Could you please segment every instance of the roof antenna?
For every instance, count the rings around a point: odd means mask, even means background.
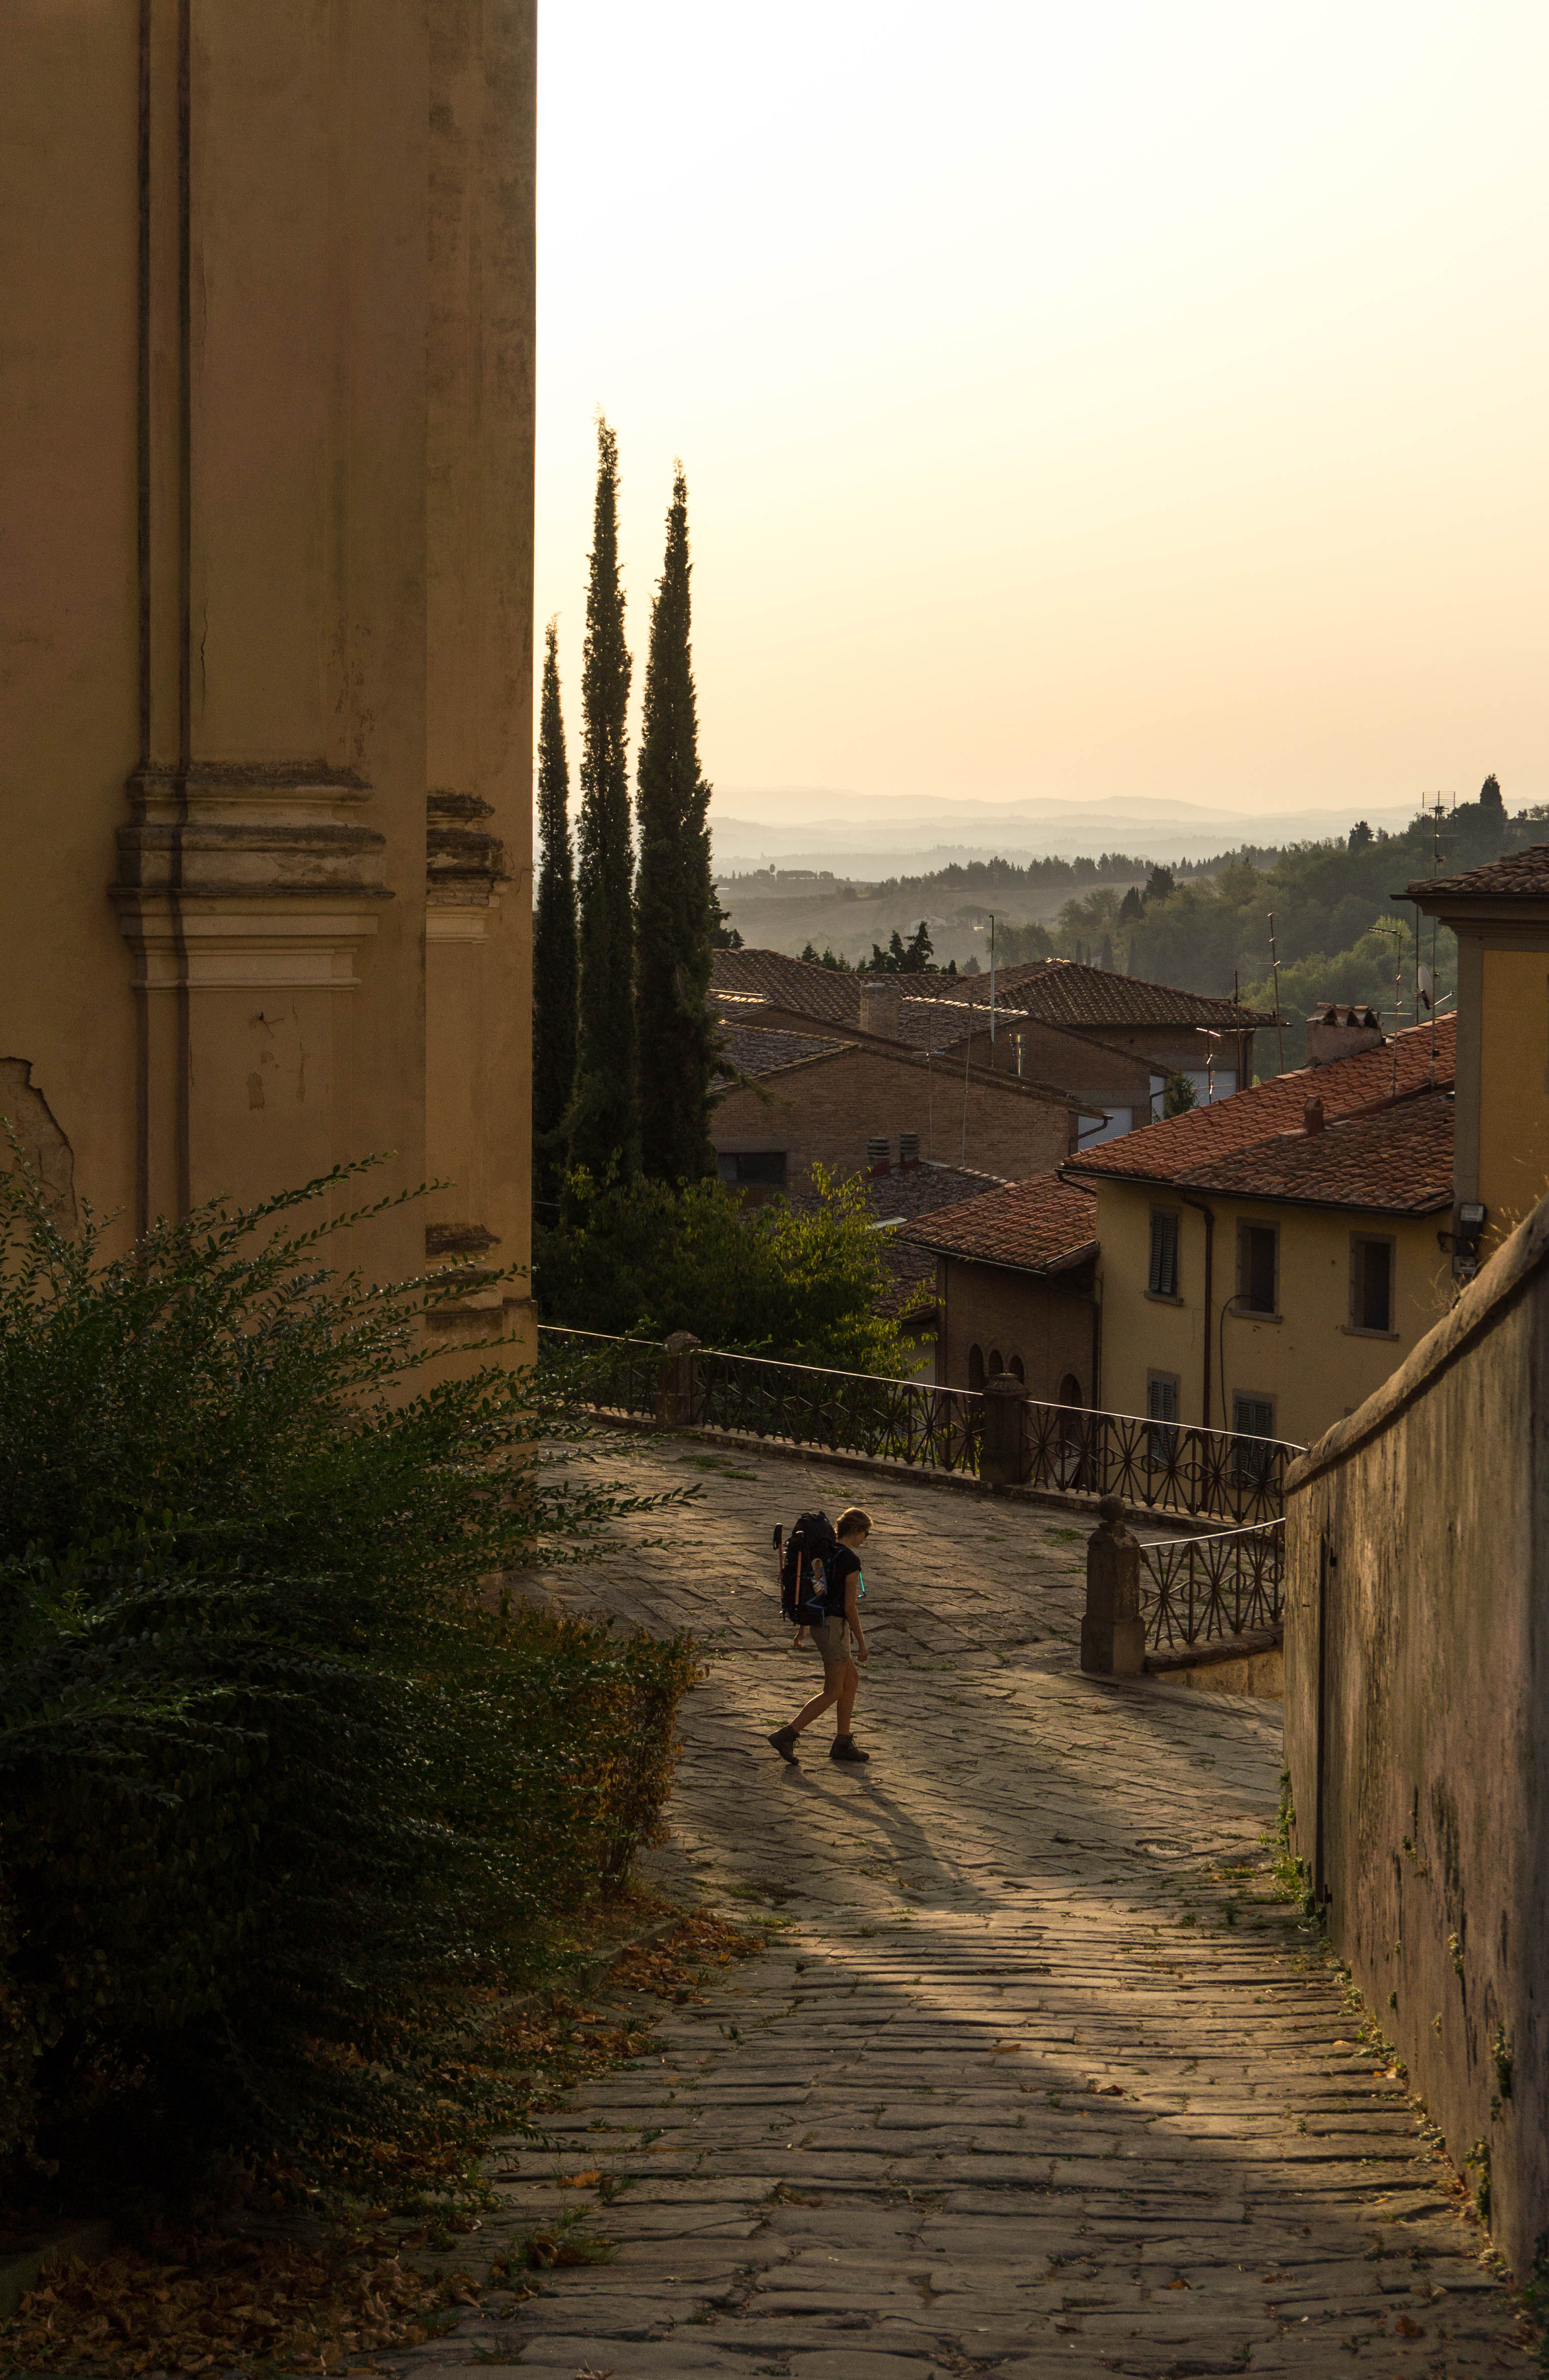
[[[995,915],[992,912],[990,916],[990,939],[991,959],[990,982],[990,1038],[991,1053],[990,1063],[993,1070],[994,1062],[995,1028],[996,957],[995,951]]]
[[[1274,980],[1280,1075],[1285,1073],[1284,1022],[1281,1008],[1279,974],[1275,915],[1273,911],[1268,914],[1272,956],[1272,970]]]

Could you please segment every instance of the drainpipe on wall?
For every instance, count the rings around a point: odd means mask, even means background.
[[[1212,1374],[1211,1356],[1214,1237],[1214,1217],[1213,1208],[1202,1200],[1180,1189],[1180,1200],[1202,1214],[1205,1226],[1204,1249],[1204,1319],[1202,1370],[1202,1418],[1205,1428],[1211,1427]]]

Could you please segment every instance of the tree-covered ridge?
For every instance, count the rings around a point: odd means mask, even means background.
[[[1509,819],[1493,777],[1478,801],[1387,835],[1358,820],[1345,841],[1289,846],[1262,867],[1245,857],[1233,858],[1212,877],[1179,880],[1173,870],[1153,870],[1146,884],[1123,892],[1109,885],[1067,903],[1052,929],[1036,923],[1003,929],[996,944],[1005,963],[1057,955],[1109,965],[1134,976],[1211,995],[1239,989],[1246,1004],[1271,1011],[1275,1003],[1270,938],[1273,913],[1287,1067],[1304,1063],[1304,1022],[1318,1000],[1369,1002],[1393,1024],[1397,974],[1401,1023],[1416,1021],[1416,962],[1433,965],[1432,927],[1421,921],[1417,943],[1415,912],[1395,897],[1409,881],[1471,868],[1549,832],[1549,824],[1527,813]],[[1437,998],[1452,993],[1456,981],[1456,941],[1444,929],[1433,941]],[[1277,1039],[1262,1034],[1257,1056],[1261,1073],[1278,1066]]]

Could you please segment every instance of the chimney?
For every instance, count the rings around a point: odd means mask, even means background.
[[[899,1168],[918,1167],[920,1160],[920,1135],[913,1132],[901,1132],[899,1137]]]
[[[1325,1121],[1323,1103],[1321,1098],[1313,1097],[1306,1100],[1304,1108],[1304,1132],[1309,1135],[1320,1134],[1324,1130]]]
[[[867,1171],[871,1176],[885,1175],[890,1171],[891,1152],[890,1139],[884,1137],[869,1137],[867,1143]]]
[[[1309,1067],[1314,1069],[1336,1061],[1384,1046],[1385,1038],[1379,1017],[1368,1005],[1322,1002],[1306,1023],[1306,1044]]]
[[[860,1026],[862,1031],[891,1039],[898,1039],[900,991],[896,979],[886,975],[864,978],[860,989]]]

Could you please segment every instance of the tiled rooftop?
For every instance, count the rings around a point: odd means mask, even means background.
[[[1549,844],[1539,844],[1451,877],[1412,880],[1397,897],[1423,901],[1434,897],[1513,900],[1549,899]]]
[[[1008,1184],[939,1211],[909,1228],[908,1236],[923,1249],[1041,1272],[1063,1270],[1095,1252],[1096,1195],[1049,1172]]]
[[[1179,1116],[1148,1125],[1074,1159],[1065,1171],[1086,1178],[1122,1177],[1191,1183],[1197,1170],[1235,1150],[1302,1128],[1306,1100],[1314,1095],[1322,1099],[1328,1120],[1429,1086],[1434,1031],[1436,1080],[1450,1087],[1455,1068],[1456,1018],[1450,1014],[1404,1030],[1384,1045],[1318,1067],[1296,1070]]]
[[[1144,1026],[1178,1026],[1228,1031],[1267,1026],[1274,1020],[1264,1014],[1236,1006],[1230,1000],[1203,996],[1062,958],[1025,963],[996,970],[996,1010],[1028,1014],[1052,1026],[1073,1030]],[[843,974],[767,950],[714,953],[714,992],[755,999],[833,1023],[858,1023],[864,976]],[[900,993],[900,1038],[916,1047],[945,1048],[962,1038],[961,1011],[988,1012],[991,978],[983,972],[974,978],[925,974],[895,978]]]
[[[1065,959],[1050,959],[1026,974],[1004,993],[997,984],[997,999],[1050,1025],[1070,1028],[1182,1026],[1222,1031],[1239,1031],[1271,1026],[1271,1015],[1237,1005],[1229,999],[1201,995]]]
[[[783,1008],[794,1008],[828,1022],[854,1021],[859,1016],[859,989],[856,978],[766,949],[714,952],[712,979],[714,991],[750,995]]]
[[[1448,1209],[1452,1201],[1455,1104],[1446,1090],[1415,1092],[1373,1112],[1337,1119],[1320,1132],[1292,1131],[1226,1154],[1187,1176],[1189,1184],[1208,1192],[1397,1214],[1425,1214]]]
[[[752,1078],[795,1064],[826,1057],[848,1046],[842,1039],[816,1034],[801,1034],[747,1024],[724,1024],[720,1042],[726,1058],[738,1072]]]

